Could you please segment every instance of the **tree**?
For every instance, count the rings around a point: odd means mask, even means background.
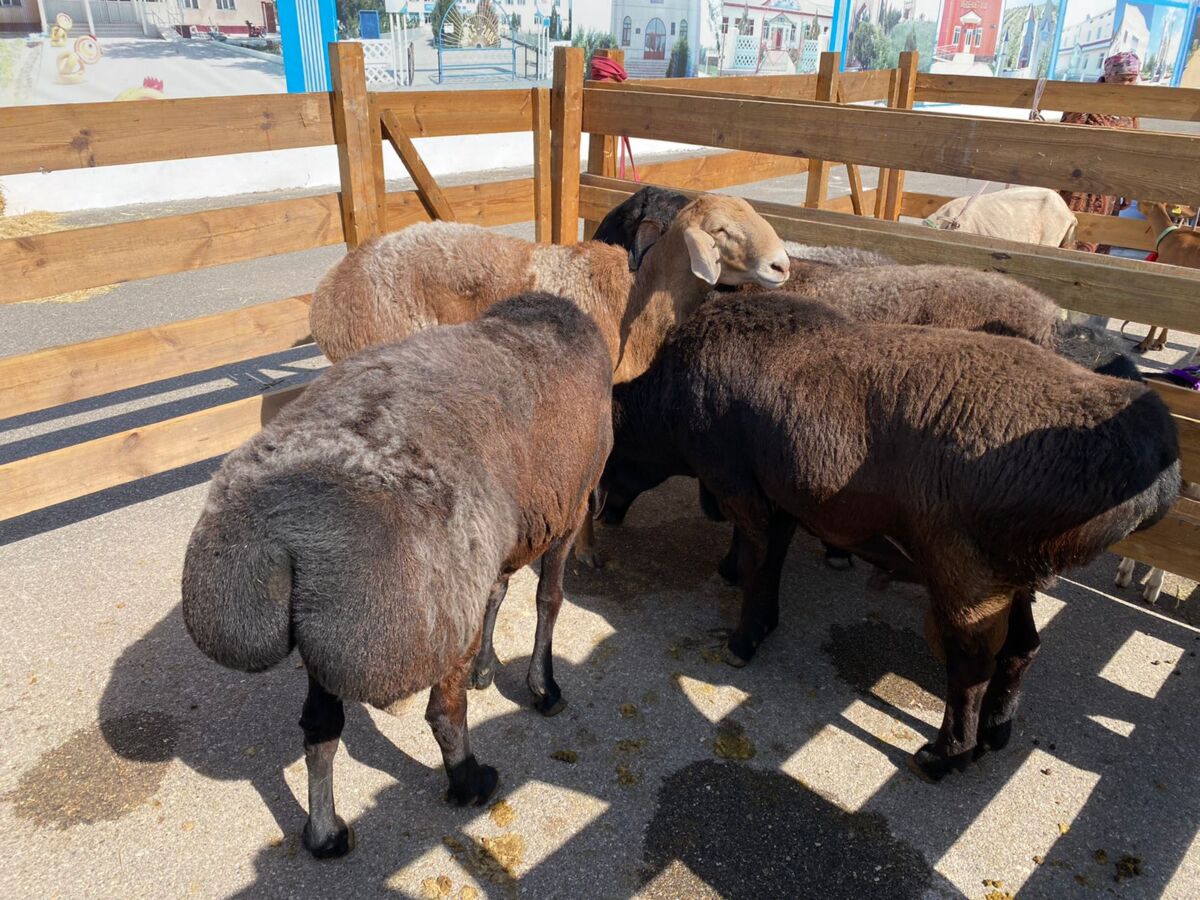
[[[862,69],[877,69],[887,67],[887,61],[891,47],[887,36],[875,25],[868,21],[862,21],[856,29],[851,44],[850,52],[852,57]]]
[[[679,38],[673,46],[665,77],[685,77],[689,76],[688,67],[688,43],[686,38]]]

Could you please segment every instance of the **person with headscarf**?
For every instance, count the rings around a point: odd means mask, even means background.
[[[1101,215],[1114,215],[1127,206],[1128,202],[1113,196],[1080,192],[1062,191],[1061,195],[1072,211]],[[1135,52],[1122,52],[1110,56],[1103,62],[1103,75],[1097,80],[1101,83],[1122,84],[1136,84],[1140,77],[1141,61]],[[1139,128],[1138,120],[1134,117],[1082,112],[1063,112],[1061,124],[1082,125],[1111,128]],[[1108,253],[1109,247],[1092,243],[1076,242],[1075,249],[1087,252]]]

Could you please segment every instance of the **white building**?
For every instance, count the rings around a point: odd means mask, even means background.
[[[1112,45],[1115,15],[1115,7],[1094,15],[1088,15],[1082,20],[1064,27],[1060,42],[1056,77],[1064,80],[1077,81],[1096,81],[1103,73],[1103,61],[1109,54],[1109,49]]]
[[[699,56],[702,0],[613,0],[611,20],[612,32],[625,55],[625,66],[631,78],[663,77],[666,73],[672,49],[679,39],[687,40],[689,62],[687,74],[694,74]]]
[[[722,7],[721,20],[716,39],[720,69],[723,74],[790,74],[816,71],[819,55],[830,47],[833,4],[811,0],[757,0],[749,3],[726,0]]]

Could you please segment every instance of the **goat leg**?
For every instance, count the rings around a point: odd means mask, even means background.
[[[333,762],[345,722],[343,701],[328,692],[310,675],[308,690],[299,724],[304,734],[304,746],[308,777],[309,815],[303,831],[303,843],[312,855],[319,859],[340,857],[348,853],[354,846],[353,830],[336,814],[333,790]]]
[[[770,514],[765,528],[761,532],[743,527],[739,541],[739,570],[743,586],[743,599],[739,623],[729,640],[725,654],[725,661],[736,667],[746,666],[765,637],[778,626],[779,589],[783,565],[796,525],[795,519],[785,513],[777,511]]]
[[[480,648],[475,656],[470,677],[470,687],[477,689],[485,689],[492,684],[498,663],[493,647],[493,634],[498,613],[506,594],[510,575],[501,575],[494,584],[489,595],[482,628]]]
[[[445,769],[449,780],[447,801],[459,806],[484,804],[494,793],[499,781],[497,769],[478,763],[470,748],[466,714],[467,710],[467,683],[470,667],[477,654],[481,637],[477,635],[467,653],[456,663],[445,677],[431,688],[425,717],[441,750]]]
[[[1006,746],[1011,737],[1012,721],[1020,699],[1022,681],[1028,668],[1038,651],[1040,643],[1032,612],[1033,590],[1024,588],[1016,591],[1010,608],[1008,626],[1004,644],[998,654],[996,671],[989,684],[982,705],[981,718],[975,751],[976,757],[989,750],[999,750]]]
[[[1166,346],[1168,335],[1168,329],[1160,326],[1157,337],[1152,342],[1150,348],[1152,350],[1163,350]]]
[[[540,577],[536,595],[537,617],[535,643],[527,680],[528,685],[535,698],[535,707],[545,716],[554,716],[567,706],[553,675],[552,656],[552,643],[553,631],[563,598],[562,585],[566,562],[570,551],[573,534],[552,543],[542,556]]]

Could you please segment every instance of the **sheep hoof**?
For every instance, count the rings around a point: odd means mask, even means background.
[[[754,655],[756,648],[753,642],[747,639],[734,637],[726,647],[723,654],[723,658],[726,663],[736,668],[743,668],[750,662]]]
[[[717,571],[720,577],[727,583],[732,586],[737,586],[739,581],[738,574],[737,560],[726,557],[718,564]]]
[[[1132,581],[1132,573],[1127,571],[1119,570],[1114,580],[1115,586],[1123,588],[1129,587]]]
[[[355,846],[355,838],[353,830],[341,817],[335,817],[337,828],[330,834],[318,839],[313,836],[311,830],[311,819],[306,822],[302,836],[303,844],[313,857],[317,859],[332,859],[344,856],[350,852]]]
[[[852,569],[853,565],[853,561],[849,554],[834,553],[827,551],[825,557],[825,565],[829,568],[836,571],[848,571]]]
[[[596,550],[582,551],[576,549],[574,553],[576,560],[590,568],[598,571],[603,569],[606,561],[603,555]]]
[[[1012,733],[1012,720],[986,726],[981,726],[978,733],[978,742],[975,752],[976,758],[989,751],[998,751],[1004,749],[1010,741]]]
[[[949,757],[940,756],[933,751],[934,744],[926,744],[914,754],[907,759],[907,766],[912,772],[923,780],[932,784],[940,782],[945,776],[951,773],[964,771],[970,763],[973,753],[969,751]]]
[[[567,706],[567,702],[560,693],[554,695],[547,694],[536,697],[533,705],[541,715],[548,718],[556,715],[563,711]]]
[[[478,763],[472,754],[449,773],[450,784],[446,797],[447,801],[457,806],[484,805],[491,797],[499,785],[499,775],[494,767]]]
[[[470,687],[474,689],[481,690],[486,689],[492,685],[495,677],[495,664],[489,664],[485,666],[478,666],[473,669],[470,676]]]

